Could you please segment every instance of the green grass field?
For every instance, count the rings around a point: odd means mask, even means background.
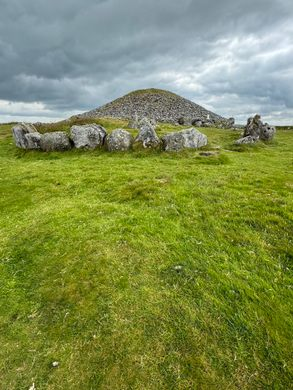
[[[12,141],[11,126],[1,125],[0,133],[0,389],[28,389],[34,382],[36,390],[99,389],[290,389],[292,385],[292,276],[290,269],[292,258],[292,181],[293,134],[289,131],[279,131],[274,143],[235,148],[231,145],[240,133],[235,131],[208,129],[201,130],[209,136],[209,149],[219,149],[219,156],[201,157],[198,151],[186,151],[175,154],[152,152],[109,153],[98,150],[90,152],[73,150],[65,153],[47,153],[17,150]],[[104,120],[108,130],[126,123]],[[159,134],[172,130],[170,126],[160,125]],[[60,362],[58,367],[51,366],[54,361]]]

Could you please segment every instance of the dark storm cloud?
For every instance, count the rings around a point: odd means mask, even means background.
[[[224,115],[234,115],[240,121],[257,111],[272,119],[289,121],[293,113],[293,95],[292,91],[293,71],[293,49],[291,20],[293,16],[293,2],[289,0],[223,0],[219,2],[208,0],[191,1],[143,0],[50,0],[0,0],[0,116],[11,117],[30,115],[34,117],[64,117],[70,113],[91,109],[133,89],[155,87],[170,89]]]

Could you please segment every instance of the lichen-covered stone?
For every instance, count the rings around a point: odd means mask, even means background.
[[[87,124],[89,125],[77,126],[72,126],[70,132],[71,138],[76,148],[94,149],[98,147],[101,147],[104,143],[105,138],[107,134],[106,130],[102,126],[95,124]]]
[[[35,147],[36,143],[32,141],[30,136],[28,139],[27,135],[31,133],[35,133],[39,134],[37,130],[34,125],[25,123],[21,123],[19,124],[18,124],[12,128],[12,132],[15,143],[15,144],[18,148],[27,149],[37,149],[40,147]]]
[[[266,141],[271,140],[273,139],[276,132],[276,131],[275,127],[271,126],[267,123],[264,124],[261,120],[261,116],[260,115],[256,115],[253,117],[248,118],[247,123],[244,129],[244,132],[243,137],[250,136],[255,137],[259,137],[260,140]]]
[[[25,137],[27,141],[27,149],[32,150],[40,150],[41,147],[40,146],[42,136],[40,133],[36,132],[32,133],[29,133],[25,134]]]
[[[161,145],[161,141],[157,134],[156,135],[155,126],[152,121],[145,120],[143,121],[138,134],[134,141],[134,145],[133,146],[137,149],[141,148],[145,149],[152,148],[156,149],[160,147]]]
[[[106,144],[107,150],[111,152],[114,151],[126,151],[131,149],[133,144],[133,138],[131,134],[127,131],[123,129],[115,129],[111,134],[107,135],[106,140]]]
[[[40,145],[42,150],[47,152],[54,151],[65,151],[71,149],[71,145],[70,140],[68,136],[65,132],[58,131],[56,132],[46,133],[42,135]]]
[[[246,136],[241,138],[236,141],[235,142],[236,145],[247,144],[254,144],[259,141],[259,136]]]
[[[273,139],[276,132],[276,128],[266,123],[262,126],[260,134],[260,139],[264,141],[268,141]]]
[[[203,134],[194,128],[190,128],[182,131],[170,133],[166,135],[162,138],[163,146],[164,151],[179,151],[186,148],[196,149],[207,145],[208,141],[207,136]]]

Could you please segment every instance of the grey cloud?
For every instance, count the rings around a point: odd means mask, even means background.
[[[224,115],[235,115],[237,119],[243,120],[243,115],[260,110],[266,115],[282,111],[289,122],[293,112],[292,80],[293,47],[291,21],[293,14],[293,3],[289,0],[223,0],[217,3],[213,0],[183,0],[179,1],[161,0],[86,0],[40,1],[28,0],[0,0],[0,99],[13,102],[42,102],[50,112],[46,117],[63,117],[69,112],[82,112],[137,88],[158,87],[170,89]],[[276,119],[280,122],[280,115],[274,114]]]

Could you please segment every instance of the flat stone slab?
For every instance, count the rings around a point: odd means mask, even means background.
[[[72,126],[70,131],[70,135],[75,147],[78,149],[84,148],[85,149],[94,149],[98,147],[102,147],[104,143],[107,133],[105,129],[101,126],[96,124],[87,124],[89,125],[76,126]]]
[[[71,144],[70,140],[68,136],[65,132],[61,132],[59,131],[57,132],[47,133],[43,134],[41,138],[40,145],[42,150],[47,152],[54,151],[65,151],[71,149]]]
[[[189,149],[197,149],[201,147],[206,146],[208,142],[208,137],[194,128],[190,128],[180,131],[167,134],[162,138],[163,146],[163,150],[168,151],[179,151],[186,148]]]

